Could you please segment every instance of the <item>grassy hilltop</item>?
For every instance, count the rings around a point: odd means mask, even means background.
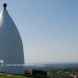
[[[0,78],[29,78],[24,76],[19,75],[15,75],[7,74],[0,74]]]

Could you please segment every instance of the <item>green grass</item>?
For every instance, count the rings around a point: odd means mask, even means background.
[[[24,76],[20,75],[16,75],[6,74],[0,74],[0,78],[29,78]]]

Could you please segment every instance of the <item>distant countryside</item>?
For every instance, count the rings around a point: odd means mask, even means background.
[[[51,70],[53,69],[46,71],[38,70],[34,70],[30,71],[28,70],[23,73],[25,74],[18,74],[4,73],[0,73],[0,78],[78,78],[78,69],[59,69],[53,70],[55,69]]]

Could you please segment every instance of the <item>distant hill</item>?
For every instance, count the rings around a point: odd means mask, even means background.
[[[57,64],[44,64],[32,65],[26,66],[25,69],[29,69],[30,68],[35,69],[44,70],[57,69],[78,69],[78,63],[61,63]]]

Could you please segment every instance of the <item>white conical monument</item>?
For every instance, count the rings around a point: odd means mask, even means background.
[[[3,8],[4,8],[0,15],[0,61],[6,65],[19,65],[17,64],[21,65],[24,64],[24,58],[23,49],[22,40],[21,39],[18,31],[15,24],[12,19],[8,13],[7,9],[7,5],[8,4],[4,3]],[[3,67],[3,70],[1,67],[1,71],[5,70],[3,71],[10,71],[11,73],[12,69],[15,73],[16,70],[9,68],[9,70],[7,68]]]

